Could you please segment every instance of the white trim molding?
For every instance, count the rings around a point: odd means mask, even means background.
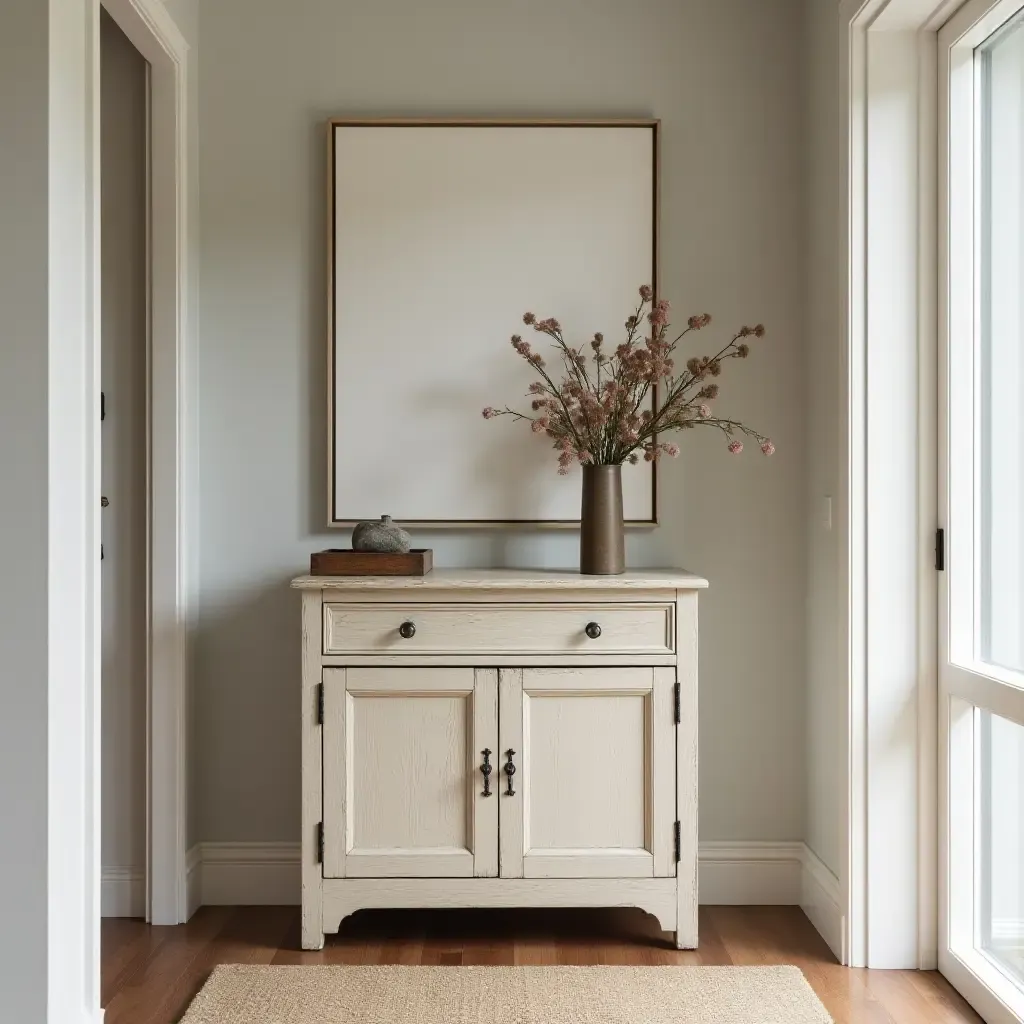
[[[699,903],[706,905],[799,905],[840,960],[842,923],[838,880],[802,842],[706,842],[699,845]],[[202,905],[299,905],[301,881],[300,843],[200,843],[190,849],[188,856],[189,868],[190,912]]]
[[[847,964],[848,956],[844,943],[846,938],[846,924],[841,901],[841,887],[838,879],[809,847],[804,846],[802,860],[800,905],[805,914],[824,939],[840,963]]]
[[[804,844],[800,842],[773,842],[753,841],[729,842],[707,841],[699,844],[698,858],[699,872],[699,903],[706,905],[794,905],[800,902]]]
[[[146,896],[145,873],[142,869],[129,867],[103,867],[101,875],[101,915],[105,918],[144,918],[146,911]]]
[[[199,867],[199,892],[201,905],[298,905],[300,901],[300,843],[201,843],[195,850],[195,860]]]
[[[150,310],[148,427],[149,431],[148,558],[147,782],[148,812],[147,857],[147,917],[153,924],[177,924],[188,919],[186,867],[187,771],[186,729],[189,604],[189,539],[187,530],[191,475],[188,453],[194,434],[190,398],[195,339],[189,325],[188,167],[188,46],[170,15],[158,0],[102,0],[102,5],[149,64],[150,120]]]

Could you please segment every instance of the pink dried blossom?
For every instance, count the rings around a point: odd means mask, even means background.
[[[668,316],[670,307],[670,303],[666,300],[658,300],[648,318],[652,325],[656,327],[665,326],[668,322]]]
[[[739,340],[764,335],[764,325],[744,326],[717,354],[686,359],[686,372],[676,373],[677,346],[689,331],[705,328],[712,320],[706,313],[689,317],[685,330],[669,335],[669,302],[655,298],[651,285],[640,287],[641,305],[625,322],[626,340],[603,349],[604,336],[596,331],[588,344],[592,352],[584,356],[586,345],[574,346],[564,337],[562,325],[553,316],[539,320],[531,311],[523,314],[523,323],[549,336],[565,368],[561,380],[546,368],[542,357],[520,335],[512,335],[511,346],[544,378],[529,384],[527,394],[532,412],[525,415],[509,408],[484,408],[484,419],[507,415],[530,423],[531,431],[546,438],[558,454],[559,474],[566,475],[575,464],[635,464],[641,457],[654,463],[665,455],[678,457],[679,444],[663,442],[658,438],[674,431],[709,424],[727,431],[728,450],[735,455],[743,451],[743,442],[732,438],[744,434],[755,438],[765,456],[774,453],[774,444],[737,421],[717,419],[708,403],[719,395],[719,385],[705,379],[721,375],[728,359],[747,357],[750,348]],[[648,304],[651,327],[644,338],[639,318]]]

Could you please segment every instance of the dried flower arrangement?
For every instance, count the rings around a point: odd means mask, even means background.
[[[663,455],[678,456],[679,445],[659,439],[670,431],[701,426],[714,427],[726,435],[728,452],[739,454],[744,448],[738,434],[753,438],[766,456],[776,451],[772,441],[738,421],[715,416],[709,403],[719,396],[718,378],[727,359],[748,357],[750,349],[747,339],[764,337],[764,326],[742,327],[716,355],[690,358],[677,374],[673,357],[677,345],[688,333],[706,328],[712,320],[708,313],[689,317],[686,328],[669,341],[669,301],[654,298],[652,288],[646,284],[639,289],[640,303],[625,323],[626,339],[608,355],[602,334],[596,333],[590,343],[592,358],[566,343],[560,323],[555,318],[539,319],[529,311],[522,317],[525,324],[553,339],[564,364],[565,378],[557,385],[542,358],[520,335],[512,335],[512,346],[542,377],[529,386],[532,416],[510,409],[484,408],[484,419],[506,415],[530,423],[532,431],[549,437],[558,453],[559,474],[566,475],[575,461],[585,465],[616,465],[657,460]],[[654,387],[658,401],[654,409],[645,406]],[[645,318],[651,332],[641,340]]]

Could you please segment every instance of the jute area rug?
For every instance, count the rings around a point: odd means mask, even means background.
[[[230,965],[217,967],[183,1019],[182,1024],[831,1024],[831,1019],[798,968],[789,966],[753,967],[544,967],[278,966]]]

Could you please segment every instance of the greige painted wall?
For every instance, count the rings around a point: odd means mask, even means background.
[[[844,812],[843,773],[844,684],[839,646],[841,641],[838,578],[841,554],[834,528],[830,533],[823,524],[823,500],[826,495],[837,497],[839,485],[839,437],[841,324],[840,231],[844,207],[841,185],[838,4],[833,0],[805,0],[806,36],[804,42],[807,182],[805,223],[807,234],[806,288],[807,416],[808,462],[807,497],[810,514],[806,538],[808,558],[807,623],[807,779],[806,842],[834,873],[840,874],[842,816]]]
[[[0,932],[0,982],[5,1016],[18,1021],[44,1022],[48,997],[48,742],[48,522],[49,518],[48,455],[48,176],[49,12],[38,0],[5,0],[0,7],[0,175],[4,185],[0,208],[0,492],[0,665],[0,833],[3,837],[4,870],[0,875],[0,901],[6,926]]]
[[[325,120],[332,115],[658,116],[663,120],[662,209],[662,289],[682,316],[707,309],[716,316],[711,336],[763,319],[770,332],[749,362],[730,366],[719,408],[745,418],[776,440],[779,452],[771,461],[754,452],[732,458],[712,435],[687,435],[684,456],[662,474],[662,528],[628,538],[631,565],[682,564],[709,577],[713,586],[701,602],[701,836],[705,840],[803,838],[805,813],[806,435],[803,323],[802,110],[799,0],[684,0],[523,0],[512,5],[478,0],[385,0],[371,5],[333,0],[219,0],[200,8],[201,357],[200,362],[200,605],[194,668],[193,840],[282,841],[297,839],[299,818],[298,601],[286,582],[307,566],[309,551],[347,541],[325,527]],[[457,532],[417,535],[441,565],[573,565],[577,555],[574,535]]]

